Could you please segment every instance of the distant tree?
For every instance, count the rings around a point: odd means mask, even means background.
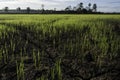
[[[88,13],[88,10],[85,8],[83,8],[82,11],[82,13]]]
[[[97,4],[93,4],[93,12],[97,12]]]
[[[22,9],[19,7],[18,6],[17,11],[20,11]]]
[[[71,8],[73,7],[69,6],[65,8],[65,11],[71,11],[73,9]]]
[[[5,7],[4,10],[6,12],[8,12],[9,8],[10,7]]]
[[[82,11],[83,7],[83,3],[82,2],[78,4],[77,12],[78,11]]]
[[[30,7],[27,7],[27,13],[30,13]]]
[[[80,8],[83,9],[83,4],[82,1],[79,5]]]
[[[88,4],[89,10],[91,9],[91,3]]]
[[[77,9],[78,8],[74,6],[73,9],[73,11],[76,11]]]
[[[56,8],[54,8],[54,11],[56,11]]]
[[[40,10],[44,11],[44,4],[42,4],[41,7],[42,9]]]
[[[88,9],[87,9],[90,14],[92,11],[91,7],[92,5],[90,2],[88,5]]]

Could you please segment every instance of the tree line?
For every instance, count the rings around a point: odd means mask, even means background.
[[[41,5],[41,9],[39,11],[41,11],[43,13],[97,13],[97,4],[94,3],[94,4],[89,3],[85,8],[84,5],[81,1],[80,3],[73,7],[71,5],[66,7],[64,10],[59,10],[59,11],[55,9],[57,8],[55,8],[52,10],[47,10],[43,7],[46,5],[42,4]],[[24,9],[26,12],[26,13],[30,13],[33,9],[30,8],[30,7],[26,7],[28,8]],[[5,11],[7,13],[10,9],[8,8],[10,7],[6,7],[2,10]],[[18,9],[17,7],[15,11],[18,11],[19,12],[23,10],[22,8],[21,10],[21,7],[18,7]],[[35,10],[37,11],[39,10]]]
[[[97,12],[97,4],[94,3],[93,6],[90,2],[88,5],[89,6],[84,7],[84,5],[81,1],[81,3],[77,4],[77,6],[71,7],[73,6],[69,6],[65,8],[65,11],[77,11],[83,13],[88,13]]]

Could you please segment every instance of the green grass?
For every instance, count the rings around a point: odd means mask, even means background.
[[[33,65],[32,71],[38,71],[41,75],[33,77],[37,80],[37,79],[44,80],[50,79],[51,80],[61,80],[72,79],[79,80],[79,78],[84,80],[87,79],[91,79],[95,77],[98,73],[103,71],[107,73],[108,70],[115,66],[114,62],[115,63],[118,62],[120,49],[120,15],[0,15],[0,60],[2,65],[5,64],[9,64],[9,62],[14,62],[18,61],[16,65],[17,65],[16,69],[17,77],[18,80],[23,79],[27,80],[27,70]],[[79,67],[84,64],[94,65],[94,67],[90,67],[85,69],[86,70],[82,70],[80,69],[87,67],[85,66]],[[75,76],[75,72],[77,69],[79,73],[80,72],[76,78]],[[30,59],[32,61],[28,64],[24,63]],[[99,69],[96,73],[95,69]],[[86,69],[88,69],[92,70],[91,72]],[[0,74],[1,74],[5,71],[1,71],[1,72]],[[74,77],[68,77],[68,75],[72,76]],[[80,67],[79,69],[77,68]]]

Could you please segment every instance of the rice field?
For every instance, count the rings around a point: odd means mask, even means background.
[[[120,15],[0,15],[0,80],[119,80],[120,60]]]

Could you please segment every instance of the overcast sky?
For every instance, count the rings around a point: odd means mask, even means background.
[[[52,9],[57,8],[57,10],[60,10],[65,8],[65,7],[70,5],[75,6],[79,3],[82,2],[84,3],[84,7],[85,7],[89,4],[87,3],[93,3],[91,4],[96,3],[98,6],[98,11],[111,12],[120,12],[120,0],[0,0],[0,9],[2,9],[7,6],[8,7],[12,9],[17,9],[15,8],[19,7],[23,8],[30,7],[34,9],[41,9],[41,4],[44,4],[45,5],[45,9]]]

